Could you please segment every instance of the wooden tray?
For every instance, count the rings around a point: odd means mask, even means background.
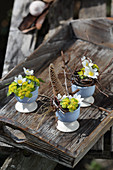
[[[16,101],[14,97],[5,105],[1,108],[0,113],[0,141],[2,141],[18,148],[25,149],[43,156],[53,160],[69,167],[74,167],[92,147],[99,139],[113,124],[113,81],[113,62],[112,58],[113,54],[112,45],[112,36],[110,36],[110,29],[113,22],[106,19],[94,19],[92,20],[82,20],[83,23],[82,28],[78,25],[81,21],[73,21],[65,26],[60,32],[55,35],[51,39],[41,46],[29,57],[26,61],[19,65],[6,76],[2,79],[0,89],[1,95],[5,92],[7,87],[6,87],[5,83],[11,81],[15,75],[21,72],[23,66],[37,70],[36,71],[38,76],[43,77],[43,79],[46,79],[46,83],[40,87],[40,92],[41,96],[37,100],[39,107],[35,112],[27,114],[23,113],[20,113],[15,110],[15,105]],[[72,70],[75,66],[80,64],[80,59],[85,52],[87,52],[86,55],[90,57],[100,68],[100,72],[103,73],[100,78],[101,87],[103,92],[108,94],[108,97],[96,89],[94,96],[96,102],[91,107],[85,108],[81,108],[81,112],[80,116],[78,120],[80,124],[80,128],[76,131],[71,133],[65,133],[61,132],[56,129],[56,124],[55,113],[52,111],[47,113],[45,109],[50,108],[50,103],[46,96],[52,97],[52,89],[49,82],[48,73],[48,67],[45,68],[44,63],[47,62],[46,67],[51,61],[55,64],[56,73],[62,73],[62,59],[60,55],[59,56],[61,50],[65,51],[65,55],[71,55],[71,60],[69,66]],[[80,35],[79,30],[85,27],[86,27],[87,36],[83,39],[87,39],[92,42],[83,41]],[[101,34],[105,36],[100,38],[99,37],[101,33],[97,30],[102,30]],[[90,29],[92,33],[93,26],[94,28],[94,34],[90,34]],[[39,70],[43,64],[44,66],[41,70]],[[59,76],[63,84],[63,79]],[[100,107],[106,109],[102,111]],[[41,73],[42,69],[45,70]],[[73,26],[74,34],[72,28]],[[80,40],[77,37],[81,38]],[[41,61],[39,64],[39,60]],[[42,113],[46,112],[46,114]]]

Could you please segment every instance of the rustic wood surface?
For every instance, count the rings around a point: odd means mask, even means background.
[[[56,127],[55,115],[54,112],[50,112],[45,117],[42,113],[46,111],[43,109],[51,103],[47,103],[45,97],[39,97],[37,101],[39,105],[39,109],[34,112],[29,114],[20,113],[15,110],[14,106],[16,101],[14,98],[5,106],[1,109],[0,120],[2,124],[1,125],[4,130],[0,132],[1,140],[5,142],[9,143],[16,147],[26,149],[33,152],[40,154],[48,158],[65,165],[71,167],[75,166],[78,162],[91,148],[98,140],[110,127],[113,123],[113,113],[109,114],[107,112],[99,110],[98,108],[92,107],[81,109],[81,113],[79,119],[80,124],[80,128],[76,131],[71,133],[63,133],[57,130]],[[100,68],[100,72],[104,69],[107,64],[111,61],[113,55],[113,51],[109,49],[105,48],[80,40],[75,40],[75,43],[64,53],[67,55],[71,55],[70,67],[72,68],[80,64],[80,59],[83,54],[87,49],[87,54],[93,61],[97,63]],[[108,98],[102,94],[96,89],[95,96],[95,105],[103,107],[109,110],[109,111],[113,110],[112,98],[113,95],[111,89],[112,88],[111,84],[113,81],[112,70],[113,72],[113,61],[109,66],[109,67],[101,77],[101,83],[103,86],[103,88],[107,88],[109,91],[109,98]],[[11,134],[6,130],[5,125],[10,126],[15,129],[15,128],[21,131],[25,135],[25,139],[19,139]],[[52,89],[49,85],[49,81],[40,88],[40,93],[51,97],[52,93]],[[60,62],[61,64],[61,55],[53,62],[56,67],[56,73],[62,72],[62,65],[56,65]],[[43,72],[48,81],[48,73],[46,69],[46,74]],[[46,106],[41,103],[45,102]]]
[[[113,48],[113,40],[112,27],[113,21],[106,18],[107,19],[103,18],[103,19],[98,18],[96,19],[86,19],[76,20],[72,22],[73,31],[74,31],[76,37],[84,40],[89,41],[96,44],[104,46],[109,48]]]
[[[81,8],[79,12],[79,18],[85,18],[83,19],[90,18],[95,18],[102,17],[106,17],[106,16],[107,10],[106,12],[107,7],[106,6],[107,0],[98,0],[100,1],[96,0],[91,1],[89,0],[81,0]]]

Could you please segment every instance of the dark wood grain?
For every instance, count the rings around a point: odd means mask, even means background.
[[[99,45],[110,48],[113,48],[113,42],[112,27],[113,21],[106,18],[102,19],[103,18],[95,18],[93,19],[89,19],[83,20],[83,19],[72,21],[74,22],[71,22],[73,29],[74,32],[76,37],[82,39],[96,44]]]
[[[96,0],[91,1],[89,0],[82,0],[81,3],[81,7],[79,13],[79,19],[82,18],[86,19],[87,18],[95,18],[102,17],[106,17],[106,12],[107,14],[106,9],[107,9],[106,4],[107,0],[98,0],[100,1]]]

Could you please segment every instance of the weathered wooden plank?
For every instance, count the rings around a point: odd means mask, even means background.
[[[98,45],[105,46],[103,47],[113,48],[113,38],[112,29],[113,21],[111,20],[106,19],[108,18],[98,18],[94,19],[84,19],[86,20],[82,19],[73,21],[71,23],[74,33],[76,37],[84,40],[89,41]]]
[[[89,0],[84,0],[86,1],[82,0],[81,3],[81,8],[79,12],[79,18],[85,18],[83,19],[87,18],[106,17],[106,4],[107,0],[98,0],[100,1],[96,0],[91,1]]]
[[[21,22],[24,16],[25,17],[28,13],[28,7],[32,0],[25,0],[27,1],[19,0],[21,1],[15,0],[14,3],[14,5],[12,15],[11,25],[8,39],[8,43],[7,46],[5,59],[4,64],[3,72],[2,76],[6,75],[11,69],[24,60],[34,51],[36,40],[36,30],[34,33],[30,34],[23,34],[18,28],[18,27]]]
[[[97,142],[91,149],[93,151],[98,151],[96,152],[100,151],[104,151],[104,134]],[[98,153],[97,152],[97,154],[98,154]]]

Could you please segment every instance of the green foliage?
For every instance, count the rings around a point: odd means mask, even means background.
[[[92,68],[95,69],[96,67],[97,71],[99,71],[99,67],[95,64],[93,64]]]
[[[86,76],[84,74],[85,68],[83,66],[83,69],[82,67],[78,73],[78,76],[79,74],[80,79],[84,79]]]
[[[17,84],[19,83],[13,82],[9,85],[8,90],[7,96],[11,95],[13,93],[19,97],[21,98],[19,99],[23,99],[25,97],[31,98],[32,97],[32,93],[30,92],[33,92],[35,90],[36,86],[40,86],[40,83],[39,79],[32,75],[27,75],[25,76],[26,80],[26,81],[22,83],[22,85]],[[43,81],[41,78],[40,80]]]
[[[94,160],[92,160],[90,165],[87,166],[87,170],[104,170],[104,168],[98,163]]]
[[[75,111],[78,107],[78,100],[74,98],[69,99],[68,97],[64,98],[60,103],[60,105],[61,105],[63,109],[69,109],[69,112],[71,112]]]

